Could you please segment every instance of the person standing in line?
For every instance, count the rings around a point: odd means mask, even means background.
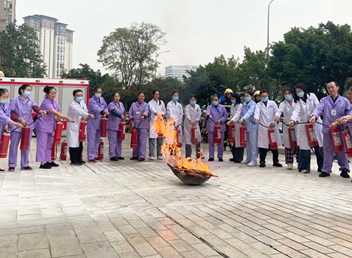
[[[291,170],[293,169],[293,165],[294,155],[296,155],[296,159],[298,164],[299,162],[299,149],[297,148],[293,149],[290,143],[289,131],[289,127],[288,124],[290,123],[293,112],[296,104],[294,101],[292,91],[289,89],[285,89],[283,93],[284,95],[285,100],[284,101],[280,103],[279,108],[275,114],[275,118],[277,122],[280,122],[281,115],[283,115],[283,140],[285,148],[285,161],[287,165],[287,170]]]
[[[297,124],[296,128],[297,144],[299,148],[299,156],[298,171],[302,173],[310,173],[311,153],[311,148],[309,144],[308,139],[306,132],[306,123],[308,122],[316,107],[319,103],[318,99],[314,93],[307,93],[304,86],[301,84],[299,84],[294,87],[294,97],[295,105],[293,113],[291,117],[290,126]],[[323,149],[322,124],[321,126],[322,121],[320,117],[316,121],[320,123],[315,123],[313,127],[314,129],[315,135],[319,145],[314,147],[314,151],[317,159],[318,171],[319,172],[323,171],[322,170],[324,160],[323,155]]]
[[[179,141],[182,141],[183,137],[182,123],[183,121],[183,108],[181,104],[181,103],[178,102],[179,98],[179,94],[177,91],[173,91],[172,94],[172,100],[169,102],[168,103],[166,108],[167,110],[167,119],[174,119],[175,121],[175,130],[179,130],[180,134]],[[166,142],[169,144],[173,144],[173,140],[172,142]]]
[[[143,92],[139,92],[138,95],[138,100],[132,104],[129,110],[129,117],[131,124],[132,128],[136,128],[138,131],[137,143],[137,147],[133,149],[133,152],[131,160],[137,160],[142,162],[145,161],[147,136],[149,127],[149,123],[148,119],[149,113],[149,108],[148,103],[144,102],[145,96]]]
[[[199,122],[201,118],[202,112],[200,107],[197,103],[197,98],[195,95],[191,95],[189,99],[189,104],[186,106],[185,111],[184,133],[184,139],[186,146],[186,158],[191,158],[192,154],[192,144],[195,145],[192,141],[192,128],[196,128],[196,137],[197,143],[195,144],[196,152],[196,156],[198,160],[201,156],[200,149],[201,135],[200,131]]]
[[[124,105],[120,101],[120,96],[117,92],[112,95],[113,99],[113,100],[108,106],[108,110],[110,114],[108,118],[108,123],[107,127],[108,131],[109,149],[109,153],[110,161],[113,161],[124,160],[124,157],[122,157],[122,142],[120,139],[120,125],[125,119],[125,109]]]
[[[29,160],[30,146],[32,137],[32,133],[34,129],[34,125],[32,115],[32,110],[41,116],[45,116],[46,112],[40,109],[34,99],[30,98],[32,86],[25,84],[18,89],[19,96],[15,98],[10,101],[11,119],[20,123],[24,126],[29,126],[30,130],[28,146],[28,150],[21,150],[21,169],[29,171],[33,169],[29,165]],[[18,129],[15,129],[15,126],[10,126],[11,135],[10,138],[9,163],[9,167],[8,172],[14,172],[17,164],[17,153],[19,145],[22,135],[22,130]]]
[[[105,117],[109,115],[108,108],[106,103],[103,97],[101,97],[102,93],[102,88],[97,86],[94,90],[94,96],[90,100],[88,106],[88,112],[93,115],[96,119],[89,119],[87,126],[87,151],[88,161],[92,163],[96,163],[97,155],[100,142],[101,128],[101,121],[102,117]]]
[[[163,137],[158,135],[156,128],[153,128],[153,124],[159,119],[163,122],[163,118],[166,114],[166,110],[164,102],[161,100],[159,100],[160,96],[160,92],[157,90],[153,90],[152,95],[153,95],[153,99],[149,101],[148,106],[149,104],[150,116],[150,122],[149,143],[149,159],[154,161],[155,157],[155,140],[157,143],[157,159],[162,161],[161,146],[163,142]]]
[[[37,140],[36,161],[41,163],[39,169],[50,169],[53,167],[58,167],[59,165],[54,162],[51,158],[52,137],[55,130],[56,124],[57,119],[63,119],[68,121],[66,122],[72,122],[71,118],[61,114],[59,106],[55,100],[57,91],[54,87],[50,86],[46,86],[43,91],[44,91],[46,95],[40,107],[44,111],[48,114],[43,116],[36,120],[35,125]]]

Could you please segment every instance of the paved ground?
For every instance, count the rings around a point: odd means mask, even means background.
[[[264,169],[250,168],[235,164],[214,162],[210,167],[220,178],[213,178],[201,187],[191,187],[181,184],[164,163],[160,161],[140,163],[128,160],[111,163],[106,160],[104,162],[77,167],[70,167],[67,162],[60,162],[60,167],[47,171],[35,169],[33,172],[0,173],[0,257],[74,257],[78,258],[89,257],[186,257],[190,258],[203,257],[274,257],[352,257],[352,223],[350,219],[352,208],[352,182],[339,177],[335,165],[335,174],[329,178],[320,179],[317,172],[305,175],[283,169],[274,169],[270,166]],[[130,151],[126,143],[124,155],[130,157]],[[1,160],[0,166],[5,167],[7,161]],[[226,160],[230,157],[227,151]],[[35,156],[33,151],[31,159]]]

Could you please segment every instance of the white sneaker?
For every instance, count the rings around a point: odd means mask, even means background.
[[[159,160],[163,160],[163,157],[162,156],[158,156],[157,160],[158,159]]]
[[[301,170],[301,173],[305,174],[309,173],[308,170]]]
[[[149,157],[150,160],[154,160],[156,158],[152,156]]]
[[[293,164],[287,164],[287,170],[293,170]]]
[[[248,167],[252,167],[257,166],[257,164],[252,162],[251,162],[247,164]]]
[[[244,160],[246,161],[242,161],[241,164],[246,164],[246,165],[250,163],[250,161]]]

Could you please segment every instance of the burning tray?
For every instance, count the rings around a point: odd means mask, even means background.
[[[169,164],[168,165],[176,176],[185,184],[194,186],[196,185],[200,185],[204,183],[209,180],[212,176],[212,175],[196,171],[191,170],[185,171],[180,171],[178,167],[174,167]]]

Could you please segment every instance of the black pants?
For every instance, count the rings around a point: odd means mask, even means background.
[[[192,145],[190,145],[186,144],[186,158],[190,158],[192,154]],[[196,156],[198,160],[200,157],[200,143],[197,143],[196,147],[195,145],[196,151]]]
[[[309,172],[310,172],[311,154],[311,150],[300,150],[299,159],[298,169],[299,171],[306,170]],[[313,148],[316,156],[318,168],[319,172],[322,169],[324,160],[323,148],[317,146]]]
[[[70,158],[72,163],[78,163],[82,162],[82,157],[83,145],[81,141],[80,144],[78,148],[71,148],[71,147],[69,148]]]
[[[266,163],[266,159],[267,153],[269,149],[261,148],[259,148],[260,163]],[[275,164],[279,163],[278,155],[279,156],[278,150],[271,150],[273,155],[273,164]]]
[[[239,161],[239,162],[243,161],[244,152],[244,148],[243,147],[239,147],[237,148],[233,146],[232,149],[232,153],[234,161]]]

